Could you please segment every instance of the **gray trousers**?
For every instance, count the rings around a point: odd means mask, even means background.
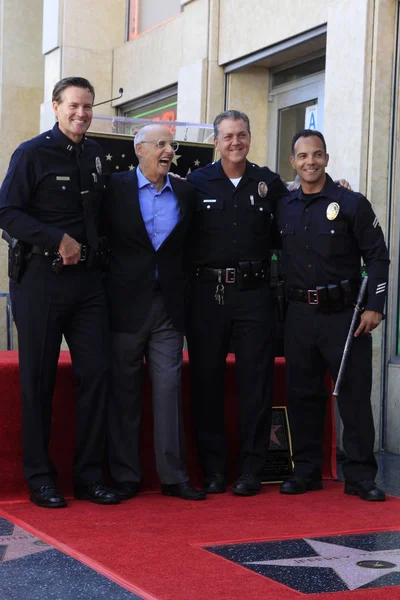
[[[174,484],[183,482],[188,480],[185,462],[185,445],[182,412],[181,379],[183,335],[176,330],[167,314],[161,292],[154,291],[153,302],[146,321],[136,333],[112,333],[112,382],[108,424],[108,440],[110,472],[115,482],[140,482],[142,474],[139,453],[140,430],[143,404],[143,362],[145,357],[152,384],[152,400],[154,424],[154,443],[157,472],[162,484]]]

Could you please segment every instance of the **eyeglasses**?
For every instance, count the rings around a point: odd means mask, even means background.
[[[155,144],[156,147],[160,149],[164,149],[168,146],[167,145],[171,146],[172,150],[175,152],[177,151],[179,147],[179,143],[175,141],[159,140],[148,140],[146,141],[142,141],[139,143],[151,143]]]

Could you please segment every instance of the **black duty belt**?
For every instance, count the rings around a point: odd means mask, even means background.
[[[288,288],[287,293],[289,299],[307,303],[311,305],[319,305],[318,290],[314,289],[308,289],[310,290],[295,288]]]
[[[352,306],[356,300],[360,283],[359,280],[344,280],[339,283],[317,286],[313,289],[303,289],[287,286],[287,299],[306,303],[310,305],[318,306],[323,312],[339,312],[344,309]]]
[[[269,269],[265,266],[252,271],[248,273],[243,273],[243,270],[235,267],[217,268],[199,266],[194,268],[194,276],[218,282],[224,284],[234,284],[238,282],[240,278],[250,279],[262,281],[269,278]]]
[[[51,251],[45,248],[38,246],[33,245],[29,252],[32,254],[39,255],[51,258],[53,259],[59,256],[58,252]],[[89,248],[87,245],[81,245],[81,254],[79,262],[84,262],[88,259]]]

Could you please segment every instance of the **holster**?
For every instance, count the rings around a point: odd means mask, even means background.
[[[239,261],[237,273],[237,285],[239,290],[253,289],[259,287],[262,281],[266,281],[268,279],[269,275],[267,267],[263,261]]]
[[[328,295],[330,307],[330,312],[342,312],[344,309],[344,302],[343,291],[341,285],[328,285],[327,287],[328,291]]]
[[[252,269],[250,261],[239,261],[239,267],[237,271],[237,286],[239,290],[251,289],[252,285]]]
[[[317,286],[318,296],[318,308],[319,312],[328,313],[333,313],[340,312],[353,305],[357,294],[358,287],[357,282],[353,282],[348,280],[343,280],[338,284],[332,284],[325,286]]]
[[[281,323],[285,322],[288,304],[286,292],[286,284],[285,280],[278,280],[276,286],[275,295],[276,299],[276,303],[277,313],[278,322]]]
[[[4,230],[1,237],[9,244],[8,249],[8,276],[10,280],[16,283],[19,283],[27,263],[26,254],[27,250],[25,244],[16,238],[10,237]]]
[[[87,260],[87,265],[90,269],[90,267],[99,267],[106,268],[109,264],[109,257],[110,253],[108,241],[107,237],[100,237],[98,243],[97,250],[89,249],[89,254]]]

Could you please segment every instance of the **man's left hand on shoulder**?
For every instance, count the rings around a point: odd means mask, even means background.
[[[335,183],[347,190],[352,191],[352,188],[349,182],[345,179],[338,179],[340,180],[335,180]]]
[[[365,335],[369,333],[377,327],[381,323],[382,319],[382,314],[378,312],[370,310],[366,310],[361,314],[360,324],[354,334],[354,337],[358,337],[360,335]]]

